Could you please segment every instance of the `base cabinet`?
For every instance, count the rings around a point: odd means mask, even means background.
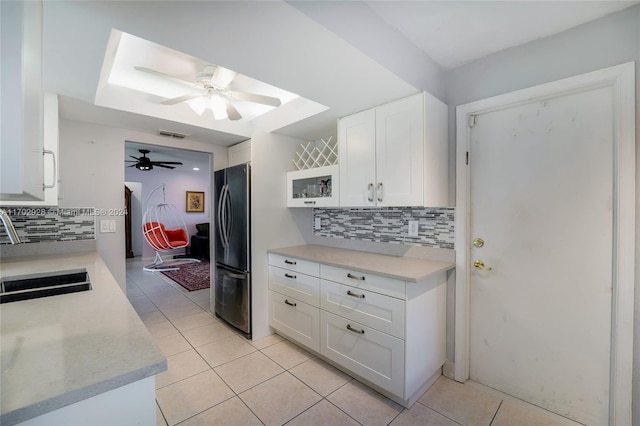
[[[404,394],[404,341],[356,322],[325,311],[321,311],[321,346],[320,353],[324,356],[369,381],[399,396]]]
[[[314,352],[337,367],[354,376],[406,407],[413,404],[440,373],[446,358],[446,272],[440,272],[419,283],[407,282],[374,274],[269,254],[270,326],[283,336]]]

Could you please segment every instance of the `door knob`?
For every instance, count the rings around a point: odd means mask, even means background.
[[[473,264],[476,269],[481,270],[490,271],[493,269],[490,267],[485,265],[483,261],[481,260],[475,260]]]

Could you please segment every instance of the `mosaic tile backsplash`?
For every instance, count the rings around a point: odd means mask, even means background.
[[[450,249],[454,249],[454,208],[391,208],[369,209],[359,208],[345,209],[313,208],[313,224],[318,217],[321,221],[321,230],[313,230],[313,235],[317,236],[410,245]],[[408,236],[408,223],[413,220],[419,221],[418,237]]]
[[[24,207],[8,207],[4,208],[9,215],[22,243],[33,243],[49,241],[71,241],[95,239],[95,209],[91,208]],[[10,241],[2,223],[0,221],[0,244],[10,244]]]

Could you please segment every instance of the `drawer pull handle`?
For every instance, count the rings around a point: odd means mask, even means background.
[[[350,331],[351,331],[358,334],[363,334],[366,332],[363,330],[359,330],[352,327],[351,326],[349,323],[346,328]]]
[[[360,294],[354,293],[349,290],[347,291],[347,295],[358,298],[364,299],[365,297],[365,295],[364,294]]]
[[[295,279],[297,278],[297,276],[286,273],[284,275],[286,278]]]
[[[296,265],[296,262],[295,261],[285,260],[283,261],[287,264],[294,265]]]
[[[316,204],[316,201],[304,201],[304,204]]]
[[[365,277],[364,276],[360,276],[354,275],[348,272],[347,277],[351,279],[360,280],[364,281],[365,279]]]
[[[290,305],[288,306],[296,307],[296,303],[289,302],[288,299],[285,299],[285,304]]]

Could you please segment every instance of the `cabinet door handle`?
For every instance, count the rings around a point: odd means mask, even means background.
[[[56,186],[57,180],[57,176],[56,159],[55,152],[48,150],[44,149],[43,152],[43,156],[49,153],[52,157],[53,165],[53,174],[52,183],[48,186],[44,181],[43,184],[43,188],[48,189],[53,188]]]
[[[316,204],[316,201],[304,201],[304,204]]]
[[[369,202],[373,202],[374,201],[373,194],[374,189],[374,185],[373,183],[369,183],[368,186],[368,200]]]
[[[297,278],[297,276],[286,273],[284,275],[286,278],[295,279]]]
[[[381,181],[379,184],[378,182],[378,187],[377,191],[378,195],[377,200],[378,202],[382,202],[383,200],[383,185]]]
[[[348,330],[358,334],[363,334],[366,332],[363,330],[359,330],[352,327],[351,326],[349,323],[346,327]]]
[[[365,297],[365,295],[363,294],[359,294],[351,292],[353,291],[348,290],[347,293],[347,295],[358,298],[364,299]]]
[[[285,304],[290,305],[288,306],[296,307],[296,303],[289,302],[288,299],[285,299]]]
[[[354,275],[350,273],[348,273],[347,276],[348,278],[358,280],[364,281],[365,280],[365,276],[360,276]]]
[[[295,261],[285,260],[283,261],[287,264],[294,265],[296,265],[296,262]]]

